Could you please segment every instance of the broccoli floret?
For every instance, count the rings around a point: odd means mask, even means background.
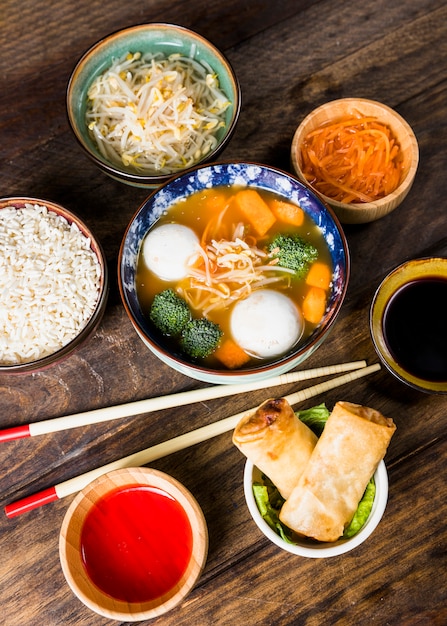
[[[178,336],[191,319],[191,314],[187,303],[171,289],[167,289],[155,295],[150,310],[150,319],[154,324],[164,335],[173,336]]]
[[[189,356],[193,358],[204,358],[210,355],[217,347],[222,335],[222,332],[219,326],[205,318],[199,318],[197,319],[192,319],[183,329],[181,333],[180,344],[183,351]]]
[[[269,243],[268,250],[271,256],[278,259],[278,264],[282,267],[289,269],[294,270],[297,278],[303,278],[307,273],[310,264],[318,258],[318,250],[311,244],[305,241],[299,235],[283,235],[279,234]]]

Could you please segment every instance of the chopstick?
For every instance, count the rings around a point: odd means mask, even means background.
[[[57,432],[68,429],[95,424],[116,419],[123,418],[153,411],[185,405],[261,389],[348,371],[365,367],[367,362],[363,360],[321,367],[297,372],[293,372],[260,382],[244,383],[232,385],[220,385],[173,394],[84,412],[0,430],[0,442],[3,442]]]
[[[141,466],[168,455],[212,438],[235,428],[239,421],[248,414],[255,411],[257,406],[219,421],[189,432],[97,468],[55,485],[35,494],[16,501],[5,506],[5,514],[9,519],[48,503],[73,494],[81,490],[96,478],[108,472],[118,469]],[[381,366],[379,363],[346,373],[338,377],[288,395],[284,396],[289,404],[293,405],[332,389],[368,375],[379,370]]]

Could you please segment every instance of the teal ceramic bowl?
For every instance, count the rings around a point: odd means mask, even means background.
[[[152,172],[140,173],[131,166],[112,162],[101,153],[91,135],[86,118],[88,103],[88,91],[96,78],[110,68],[113,62],[129,53],[154,54],[160,53],[166,58],[173,54],[178,54],[192,59],[205,68],[207,73],[216,76],[219,89],[231,104],[224,111],[224,125],[215,132],[217,143],[210,151],[200,157],[193,163],[188,163],[184,170],[196,164],[214,161],[227,145],[233,135],[240,111],[241,101],[240,88],[236,75],[229,62],[219,50],[202,36],[181,26],[162,23],[150,23],[127,28],[109,35],[92,46],[81,58],[73,70],[67,87],[66,102],[69,123],[78,142],[85,153],[101,170],[116,180],[133,186],[145,188],[155,188],[167,181],[172,176],[182,172],[181,168],[161,173],[156,169]]]

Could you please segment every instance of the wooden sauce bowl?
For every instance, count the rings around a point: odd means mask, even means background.
[[[323,104],[307,115],[295,131],[291,147],[291,164],[295,174],[304,182],[309,184],[301,168],[300,156],[301,146],[306,136],[311,132],[326,123],[360,113],[364,116],[374,116],[378,122],[389,126],[400,146],[402,161],[402,176],[398,187],[388,195],[372,202],[358,203],[344,203],[331,198],[317,191],[310,185],[319,196],[332,207],[340,221],[345,224],[354,224],[371,222],[385,216],[399,206],[405,198],[410,190],[416,174],[419,158],[418,144],[413,131],[407,122],[393,109],[379,102],[361,98],[344,98]]]
[[[59,552],[62,569],[68,584],[76,596],[90,609],[107,618],[131,622],[150,619],[162,615],[182,602],[198,580],[205,564],[208,550],[208,534],[205,519],[199,505],[189,491],[175,479],[157,470],[146,468],[126,468],[107,473],[93,481],[75,497],[64,518],[59,539]],[[163,531],[160,535],[153,525],[158,516],[159,528],[165,529],[178,545],[166,543],[166,556],[160,555],[159,547],[163,542]],[[181,568],[177,568],[174,575],[166,572],[173,560],[177,561],[179,547],[184,556]],[[102,581],[95,571],[95,560],[103,570]],[[145,500],[147,495],[163,501],[160,509],[156,500]],[[132,507],[128,506],[131,501],[127,499],[129,494],[136,498]],[[110,504],[115,497],[115,508],[111,511]],[[177,512],[181,514],[182,524],[178,524]],[[120,588],[120,579],[127,592]],[[159,511],[170,511],[163,516]],[[177,515],[171,513],[175,506]],[[111,592],[113,586],[118,593]],[[188,542],[182,541],[188,535]],[[97,550],[96,556],[90,552]]]

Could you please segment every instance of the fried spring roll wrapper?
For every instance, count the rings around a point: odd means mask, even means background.
[[[234,430],[233,437],[233,442],[246,457],[262,472],[270,478],[284,498],[288,497],[297,483],[309,459],[317,441],[315,434],[304,424],[298,418],[289,403],[283,398],[269,399],[259,406],[256,411],[241,420]]]
[[[338,402],[335,406],[305,470],[298,483],[280,511],[280,521],[299,534],[326,542],[332,542],[340,538],[356,511],[368,483],[385,454],[396,427],[392,419],[385,417],[374,409],[347,402]]]

